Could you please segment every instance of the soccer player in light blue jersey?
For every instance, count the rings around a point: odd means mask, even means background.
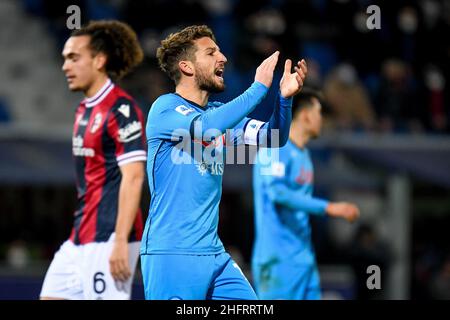
[[[228,103],[208,102],[210,93],[223,91],[225,87],[223,76],[227,59],[216,44],[212,31],[206,26],[190,26],[167,37],[156,52],[161,69],[175,82],[176,92],[160,96],[153,104],[149,112],[146,129],[148,146],[147,168],[150,190],[152,198],[141,245],[141,264],[146,299],[257,299],[256,294],[238,266],[225,251],[217,232],[225,155],[225,146],[244,144],[262,145],[269,147],[284,145],[287,141],[291,119],[292,97],[301,90],[307,70],[305,60],[299,61],[291,73],[291,60],[286,60],[285,67],[272,117],[267,123],[247,118],[248,114],[263,100],[272,82],[274,69],[277,63],[279,52],[274,53],[257,67],[254,83],[242,94]],[[278,140],[270,133],[279,129]]]
[[[288,143],[279,149],[260,149],[255,163],[253,179],[255,212],[255,238],[252,261],[253,284],[259,298],[267,300],[280,299],[301,300],[316,300],[321,298],[320,281],[311,239],[311,230],[309,220],[311,214],[345,218],[349,221],[353,221],[359,217],[359,209],[354,204],[342,202],[333,203],[313,196],[313,165],[306,145],[309,140],[319,136],[322,123],[320,95],[314,91],[304,88],[297,97],[292,110],[293,114]]]

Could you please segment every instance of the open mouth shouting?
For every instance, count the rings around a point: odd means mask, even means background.
[[[219,77],[219,80],[223,81],[224,80],[223,78],[224,68],[222,67],[223,68],[219,68],[215,70],[215,75],[218,79]]]

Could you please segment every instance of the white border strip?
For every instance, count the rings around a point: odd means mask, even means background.
[[[147,161],[147,157],[145,156],[136,156],[123,160],[124,161],[119,161],[118,164],[120,166],[122,166],[129,163],[138,162],[143,161],[143,162]]]
[[[255,145],[257,144],[257,140],[259,129],[266,123],[258,120],[253,119],[248,122],[248,123],[245,129],[244,136],[244,143],[250,145]]]
[[[142,150],[138,150],[134,151],[128,152],[116,157],[117,161],[119,162],[123,160],[125,160],[130,157],[139,156],[146,156],[146,151]]]

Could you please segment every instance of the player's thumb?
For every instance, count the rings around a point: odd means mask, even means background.
[[[292,61],[289,59],[288,59],[285,61],[284,74],[290,74],[291,72],[292,65]]]

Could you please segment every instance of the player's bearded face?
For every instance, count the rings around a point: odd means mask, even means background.
[[[219,93],[225,91],[225,85],[224,81],[222,77],[217,75],[218,71],[215,67],[214,70],[210,71],[204,70],[207,68],[203,68],[197,64],[195,64],[196,71],[195,78],[198,87],[203,90],[213,93]]]
[[[225,87],[223,75],[225,65],[227,61],[226,57],[221,53],[219,48],[215,42],[209,37],[205,37],[195,40],[195,47],[196,49],[195,56],[192,62],[195,70],[194,78],[199,89],[213,93],[216,93],[224,91]]]

